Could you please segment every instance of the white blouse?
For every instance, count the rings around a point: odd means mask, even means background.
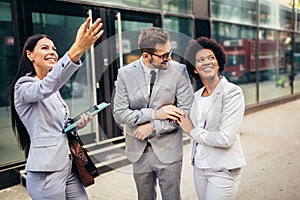
[[[199,110],[198,110],[199,112],[197,116],[195,127],[201,128],[205,128],[206,123],[206,119],[207,113],[209,109],[212,105],[212,97],[211,95],[206,97],[200,96],[200,98],[196,100],[198,105]],[[202,169],[205,162],[205,158],[201,158],[200,154],[202,145],[197,144],[196,151],[194,158],[194,160],[196,167],[200,167],[200,165]],[[210,166],[205,166],[208,167]]]

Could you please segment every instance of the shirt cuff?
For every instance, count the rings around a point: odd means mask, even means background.
[[[81,66],[82,66],[82,61],[80,59],[75,63],[73,62],[69,56],[68,52],[66,52],[66,54],[68,58],[69,61],[76,65]]]
[[[197,129],[195,128],[191,130],[189,135],[194,139],[197,137]]]
[[[151,113],[151,119],[154,120],[155,118],[155,110],[152,110]]]

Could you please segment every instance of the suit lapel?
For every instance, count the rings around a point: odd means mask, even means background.
[[[221,91],[223,87],[223,85],[221,81],[220,81],[215,89],[215,90],[212,95],[212,103],[213,101],[212,106],[213,106],[217,99],[220,95]]]
[[[211,95],[212,101],[212,102],[209,108],[208,107],[206,118],[211,109],[217,101],[217,100],[220,96],[223,90],[224,85],[224,81],[226,81],[223,76],[223,78],[220,81],[215,89]],[[191,115],[197,115],[198,103],[195,103],[193,106],[193,107],[190,112],[191,112]],[[195,97],[194,98],[194,102],[197,98],[198,100],[202,94],[204,90],[204,87],[197,92]],[[197,118],[195,117],[191,117],[195,119]],[[222,80],[223,79],[225,80]]]
[[[219,99],[223,90],[224,85],[224,81],[226,81],[225,77],[222,77],[220,81],[212,94],[212,103],[207,113],[209,113],[210,110],[214,105],[217,101],[218,97]]]
[[[140,59],[136,61],[135,66],[136,69],[132,71],[134,71],[133,75],[137,82],[137,84],[143,95],[147,103],[149,101],[148,88],[145,78],[144,72],[143,72],[141,63]]]

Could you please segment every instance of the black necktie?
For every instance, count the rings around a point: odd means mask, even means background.
[[[152,92],[152,91],[155,81],[156,77],[156,73],[155,70],[151,70],[150,75],[151,73],[150,87],[150,97]]]

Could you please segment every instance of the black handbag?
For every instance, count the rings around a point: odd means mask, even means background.
[[[83,144],[77,132],[73,131],[69,131],[66,133],[69,141],[69,146],[73,159],[73,164],[72,169],[75,171],[83,185],[86,187],[95,183],[94,178],[100,175],[95,165],[88,154],[86,149],[83,146]]]

